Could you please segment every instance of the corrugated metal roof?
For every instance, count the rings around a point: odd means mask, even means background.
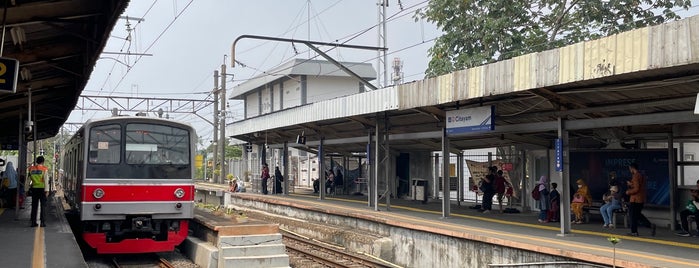
[[[234,87],[230,99],[241,99],[243,95],[260,87],[277,80],[282,79],[287,76],[296,76],[300,75],[315,76],[324,76],[349,77],[351,76],[329,61],[319,60],[293,59],[269,71],[264,74],[251,79]],[[343,65],[359,76],[369,81],[376,79],[376,72],[370,63],[348,62],[339,62]]]
[[[583,140],[598,142],[594,128],[616,126],[624,128],[619,132],[634,138],[649,133],[667,133],[672,131],[672,124],[699,121],[698,116],[691,116],[699,87],[699,20],[699,16],[631,31],[612,36],[537,53],[528,54],[509,60],[463,70],[441,76],[283,111],[233,123],[227,128],[237,138],[257,143],[260,139],[249,134],[263,131],[270,134],[269,143],[288,141],[290,133],[306,131],[309,143],[320,138],[346,140],[352,142],[331,149],[342,151],[365,151],[367,132],[387,118],[389,131],[396,139],[392,140],[391,147],[401,150],[439,150],[445,111],[456,109],[489,105],[496,105],[496,131],[492,133],[479,133],[463,137],[454,137],[451,142],[453,147],[462,149],[508,145],[522,142],[547,147],[556,135],[558,117],[578,127],[571,132],[572,142]],[[579,128],[580,124],[589,125],[589,129]],[[644,116],[649,123],[644,125]],[[509,131],[505,136],[501,130]]]

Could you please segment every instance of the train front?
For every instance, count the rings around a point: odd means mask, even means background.
[[[144,119],[136,122],[123,121],[90,127],[86,145],[85,177],[82,182],[81,193],[80,213],[83,226],[83,239],[100,254],[163,252],[171,251],[187,237],[189,220],[193,218],[194,202],[193,165],[194,139],[195,133],[190,127],[161,120],[151,121]]]

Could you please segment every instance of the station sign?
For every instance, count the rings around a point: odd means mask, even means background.
[[[0,93],[10,93],[12,94],[16,92],[17,81],[19,70],[19,64],[18,60],[9,58],[0,57]]]
[[[563,150],[562,139],[558,138],[555,141],[555,171],[558,172],[562,172],[563,170]]]
[[[494,123],[495,107],[491,105],[492,106],[487,106],[455,110],[447,111],[446,114],[446,127],[447,135],[451,135],[463,133],[474,132],[493,131],[495,126]]]
[[[0,150],[19,150],[19,148],[18,144],[8,144],[2,143],[4,144],[0,144]]]

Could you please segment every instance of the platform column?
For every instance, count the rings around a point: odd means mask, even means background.
[[[324,170],[324,157],[325,155],[323,145],[324,147],[324,137],[321,136],[319,141],[318,152],[318,179],[320,180],[319,187],[319,198],[320,200],[324,200],[326,195],[325,193],[326,189],[326,184]]]
[[[374,171],[373,173],[374,166],[373,161],[374,163],[374,156],[372,156],[373,149],[371,149],[373,144],[373,132],[369,130],[368,135],[368,141],[366,149],[366,153],[367,159],[366,163],[367,167],[367,175],[366,173],[367,180],[366,184],[367,190],[367,206],[372,207],[374,206],[373,192],[376,191],[373,189]]]
[[[290,180],[289,171],[289,152],[288,143],[286,140],[283,144],[282,159],[284,181],[283,182],[283,193],[284,195],[288,195],[289,191],[289,178]]]
[[[450,178],[449,175],[450,153],[449,146],[450,148],[449,140],[446,127],[442,128],[442,173],[441,171],[442,179],[442,217],[446,218],[450,216],[450,191],[449,182]]]
[[[461,150],[457,155],[457,161],[456,165],[457,171],[457,205],[459,206],[462,204],[460,203],[464,201],[464,176],[463,172],[464,158],[463,153]]]
[[[571,210],[569,205],[571,200],[569,160],[569,147],[568,132],[565,128],[563,120],[559,116],[558,121],[558,138],[561,142],[561,156],[560,163],[562,170],[556,172],[561,172],[561,187],[558,188],[562,191],[561,195],[560,218],[560,236],[564,236],[571,233],[571,225],[570,218]]]

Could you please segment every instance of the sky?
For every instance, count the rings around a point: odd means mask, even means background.
[[[211,92],[214,87],[213,72],[225,63],[229,74],[227,81],[228,97],[234,86],[294,58],[309,58],[309,52],[305,45],[249,39],[238,41],[235,58],[244,64],[231,68],[230,61],[231,46],[237,37],[245,34],[327,42],[346,42],[353,45],[378,46],[378,34],[376,26],[378,22],[377,0],[278,0],[192,1],[188,0],[148,1],[132,0],[122,16],[144,19],[120,19],[115,26],[105,48],[105,52],[98,61],[82,95],[96,96],[118,96],[212,100]],[[422,80],[429,59],[426,53],[440,33],[436,26],[428,22],[414,19],[415,9],[427,6],[426,0],[401,0],[402,10],[397,0],[389,0],[387,30],[387,42],[389,67],[396,56],[403,61],[404,81]],[[319,47],[336,60],[373,63],[376,69],[377,52],[344,48]],[[213,126],[195,115],[171,114],[175,119],[193,124],[203,141],[212,139]],[[111,112],[103,112],[74,110],[68,118],[68,123],[84,123],[87,119],[109,117]],[[227,122],[242,118],[242,101],[229,100],[230,111]],[[200,116],[213,120],[213,106],[199,112]],[[152,54],[152,56],[130,56],[114,54],[114,52]]]
[[[225,63],[229,74],[226,84],[228,98],[234,86],[294,58],[309,58],[309,52],[305,45],[249,39],[243,39],[237,44],[235,58],[246,66],[237,65],[231,69],[230,61],[231,45],[238,36],[246,34],[326,42],[339,42],[353,45],[378,46],[377,15],[377,0],[223,0],[215,1],[171,0],[167,1],[149,0],[132,0],[123,15],[144,20],[121,19],[116,23],[104,51],[97,63],[82,95],[115,96],[212,100],[211,93],[214,87],[213,72]],[[441,32],[431,23],[413,18],[415,11],[428,5],[426,0],[400,0],[388,0],[387,44],[389,67],[395,57],[401,58],[403,64],[404,82],[422,79],[429,60],[427,52]],[[377,52],[343,48],[319,47],[336,60],[343,61],[372,63],[377,69]],[[189,114],[168,114],[175,119],[193,124],[205,145],[212,140],[212,125],[199,117]],[[74,110],[68,118],[67,123],[82,123],[91,118],[102,118],[110,116],[110,112]],[[229,100],[227,123],[242,118],[242,101]],[[692,0],[693,9],[677,12],[683,17],[699,14],[699,0]],[[199,111],[199,116],[213,120],[213,105]],[[115,52],[153,54],[149,56],[129,56],[113,54]]]

